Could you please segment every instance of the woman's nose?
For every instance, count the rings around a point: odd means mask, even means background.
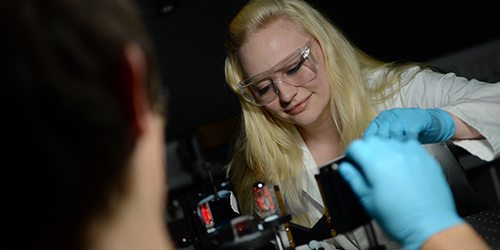
[[[281,80],[277,82],[276,81],[275,86],[276,86],[278,95],[280,99],[280,102],[285,103],[292,101],[293,97],[297,94],[298,90],[298,88],[294,86],[283,83]]]

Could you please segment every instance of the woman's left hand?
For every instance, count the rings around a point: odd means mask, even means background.
[[[364,133],[363,138],[367,138],[371,136],[378,136],[384,138],[394,138],[402,141],[413,140],[417,140],[424,144],[427,143],[436,143],[445,141],[451,138],[455,133],[455,123],[450,114],[440,109],[401,108],[392,109],[383,111],[368,126]]]

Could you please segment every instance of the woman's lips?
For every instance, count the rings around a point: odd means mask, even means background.
[[[307,105],[308,105],[310,98],[312,95],[312,94],[302,100],[297,104],[293,106],[286,110],[284,111],[287,113],[293,115],[299,113],[304,110]]]

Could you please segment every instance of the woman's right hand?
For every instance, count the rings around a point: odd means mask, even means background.
[[[369,125],[365,131],[363,137],[364,139],[373,136],[378,136],[384,138],[393,138],[402,141],[417,140],[424,144],[429,143],[436,143],[445,141],[451,138],[456,132],[455,122],[450,114],[440,109],[401,108],[395,108],[382,111]]]

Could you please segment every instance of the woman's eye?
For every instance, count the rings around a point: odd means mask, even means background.
[[[286,74],[289,75],[297,73],[300,69],[305,60],[300,60],[300,62],[298,64],[286,71]]]
[[[263,88],[259,88],[258,90],[258,94],[260,95],[263,95],[267,93],[272,88],[272,84],[272,83],[265,86]]]

